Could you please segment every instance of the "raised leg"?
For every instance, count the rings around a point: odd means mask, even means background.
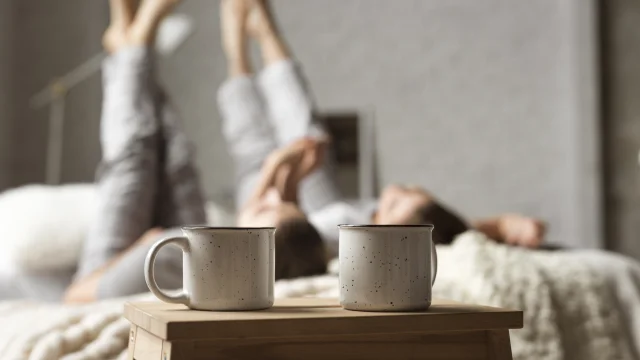
[[[314,115],[314,107],[312,97],[301,71],[292,59],[290,52],[276,26],[266,1],[254,0],[247,29],[260,44],[265,68],[260,74],[258,84],[265,101],[270,120],[280,147],[307,136],[318,137],[327,136],[324,127],[319,123]],[[331,156],[326,156],[323,166],[304,180],[301,184],[300,191],[300,200],[303,211],[314,212],[329,204],[341,200],[341,196],[333,179],[332,162]]]
[[[134,4],[135,0],[110,0],[112,21],[102,40],[106,50],[111,53],[104,66],[104,96],[100,138],[103,151],[102,163],[99,171],[97,212],[85,243],[76,281],[70,293],[93,293],[101,271],[117,265],[119,256],[129,249],[150,229],[158,225],[157,198],[162,176],[161,157],[161,137],[159,112],[156,106],[156,96],[153,45],[157,27],[162,18],[176,2],[175,0],[144,0],[136,11]]]
[[[268,121],[263,101],[251,77],[251,69],[249,64],[246,46],[245,25],[248,9],[248,2],[243,0],[223,0],[221,4],[222,30],[224,48],[228,63],[229,77],[219,90],[218,97],[219,107],[223,121],[222,126],[230,154],[234,161],[236,177],[236,205],[240,209],[253,193],[258,181],[262,165],[268,154],[277,148],[277,144]]]
[[[113,21],[105,35],[104,43],[108,51],[114,51],[104,64],[103,107],[100,138],[103,152],[103,156],[98,175],[98,198],[97,211],[85,242],[78,272],[79,277],[89,274],[129,247],[145,232],[153,226],[154,202],[157,189],[158,155],[158,122],[154,105],[152,82],[154,71],[152,50],[147,46],[132,45],[128,40],[129,21],[133,18],[129,0],[111,0]]]
[[[164,228],[188,225],[206,224],[205,197],[199,174],[194,162],[194,148],[183,128],[182,122],[166,92],[157,84],[156,108],[160,116],[162,131],[162,139],[160,147],[160,174],[159,189],[157,199],[157,217],[158,225]]]

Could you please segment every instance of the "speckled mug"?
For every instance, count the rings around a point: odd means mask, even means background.
[[[170,303],[180,303],[196,310],[223,311],[236,311],[257,310],[269,308],[273,305],[274,298],[275,264],[275,228],[230,228],[194,226],[181,228],[185,236],[164,239],[158,242],[150,249],[145,262],[145,279],[150,290],[158,299]],[[177,295],[169,295],[157,286],[154,276],[154,262],[159,250],[166,244],[174,244],[180,247],[183,252],[183,290]]]
[[[431,303],[433,285],[437,272],[437,255],[432,239],[433,225],[339,225],[339,264],[340,302],[343,308],[350,310],[367,311],[419,311],[428,309]]]

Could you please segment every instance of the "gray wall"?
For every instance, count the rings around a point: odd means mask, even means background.
[[[11,157],[11,143],[12,95],[11,87],[12,59],[12,43],[13,37],[12,30],[13,26],[12,22],[13,16],[12,1],[2,1],[0,4],[0,191],[10,185],[11,181],[10,161]]]
[[[54,77],[62,75],[76,66],[82,61],[101,50],[101,35],[106,26],[108,14],[106,2],[77,0],[52,1],[24,1],[14,0],[14,73],[18,74],[13,80],[16,107],[13,131],[14,146],[13,167],[15,183],[43,182],[45,174],[46,139],[48,123],[48,108],[32,109],[28,105],[30,97],[51,82]],[[67,112],[65,128],[64,162],[61,179],[66,182],[86,181],[92,179],[99,156],[98,131],[101,98],[100,85],[100,76],[98,72],[94,77],[70,91],[67,98]]]
[[[593,246],[601,240],[598,213],[598,164],[592,155],[597,152],[591,94],[578,90],[591,87],[589,63],[578,63],[576,59],[589,56],[589,22],[580,22],[592,12],[589,1],[423,0],[386,1],[382,0],[281,0],[275,2],[276,13],[289,42],[305,68],[321,110],[374,111],[380,183],[409,182],[424,185],[466,215],[474,217],[515,210],[550,220],[552,241]],[[221,52],[217,6],[206,0],[186,1],[180,9],[196,19],[197,31],[177,54],[162,63],[163,76],[187,122],[187,130],[199,147],[199,160],[209,195],[218,197],[232,186],[229,164],[219,130],[219,118],[215,104],[216,90],[226,75],[225,62]],[[17,84],[22,101],[51,77],[69,68],[98,49],[99,32],[106,19],[102,3],[77,0],[55,2],[41,1],[18,2],[18,28],[29,41],[20,41],[18,66],[27,78]],[[64,179],[68,181],[89,180],[98,157],[97,136],[99,94],[97,77],[70,94]],[[21,116],[32,123],[19,122],[14,133],[20,144],[14,149],[22,155],[15,167],[20,182],[43,180],[43,147],[46,113],[22,109]],[[82,16],[64,16],[72,11]]]
[[[603,68],[604,92],[604,115],[603,122],[605,133],[605,159],[607,179],[606,185],[607,211],[609,246],[614,249],[640,258],[640,170],[638,163],[638,153],[640,146],[640,3],[633,0],[612,0],[603,2],[603,50],[606,56]]]
[[[552,239],[577,244],[594,243],[601,240],[594,205],[597,201],[597,164],[584,170],[580,151],[585,141],[587,156],[594,154],[594,119],[581,113],[574,70],[577,50],[575,3],[551,0],[534,2],[489,0],[479,1],[289,1],[276,1],[276,12],[294,52],[304,65],[321,109],[373,110],[375,114],[381,183],[408,182],[424,185],[471,217],[507,211],[519,211],[551,220]],[[192,129],[208,129],[192,132],[200,147],[201,161],[207,159],[204,175],[212,190],[231,183],[218,132],[218,116],[212,99],[225,71],[225,64],[219,49],[219,26],[215,10],[207,1],[192,1],[184,4],[183,10],[197,18],[199,30],[182,51],[166,65],[175,71],[165,76]],[[591,207],[586,218],[579,210]],[[592,130],[583,134],[582,127]]]

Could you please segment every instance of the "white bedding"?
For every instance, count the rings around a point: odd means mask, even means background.
[[[53,271],[67,271],[74,270],[78,264],[83,242],[86,237],[95,212],[96,196],[96,184],[69,184],[57,186],[31,184],[8,190],[0,193],[0,267],[0,276],[11,276],[28,273],[47,273]],[[221,205],[214,202],[207,202],[206,209],[208,223],[218,226],[231,226],[235,223],[233,212]]]
[[[532,251],[495,244],[477,232],[468,232],[458,238],[452,246],[439,248],[440,269],[434,292],[435,296],[468,302],[525,309],[525,329],[510,331],[514,359],[638,359],[636,351],[640,348],[640,269],[637,263],[601,252],[548,252]],[[127,344],[128,322],[120,317],[124,298],[78,307],[22,302],[0,303],[0,353],[3,359],[114,359],[123,354]],[[276,297],[323,296],[338,297],[338,281],[334,274],[316,277],[277,282]],[[128,299],[149,298],[148,294]],[[335,263],[331,267],[335,273]]]

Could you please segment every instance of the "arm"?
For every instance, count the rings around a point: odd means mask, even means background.
[[[289,145],[274,151],[269,155],[262,168],[259,182],[254,192],[248,202],[255,201],[263,197],[270,189],[275,188],[283,201],[298,203],[298,188],[301,181],[307,176],[321,166],[324,158],[324,153],[326,146],[326,141],[322,139],[303,138]]]
[[[537,248],[543,243],[546,230],[546,226],[542,221],[517,214],[506,214],[495,217],[476,221],[472,224],[477,230],[482,232],[488,237],[495,240],[509,244],[522,246],[532,248]]]

